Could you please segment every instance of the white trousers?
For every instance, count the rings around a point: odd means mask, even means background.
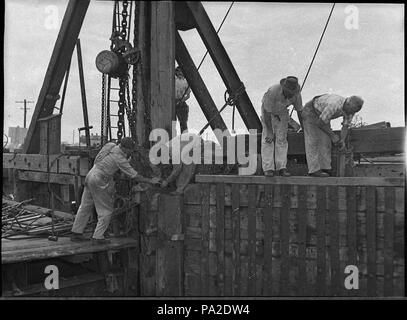
[[[272,115],[271,118],[272,129],[276,139],[271,143],[267,143],[265,140],[267,133],[265,129],[264,120],[263,122],[262,143],[261,147],[262,163],[263,171],[274,170],[272,171],[279,170],[286,168],[287,161],[288,143],[287,138],[288,124],[289,116],[287,111],[287,114],[280,115],[278,116]]]
[[[84,191],[82,197],[80,206],[76,215],[74,223],[71,231],[77,233],[82,233],[86,227],[94,207],[96,207],[96,209],[98,220],[93,236],[96,239],[103,239],[105,232],[109,226],[114,207],[114,182],[112,177],[108,177],[100,170],[95,167],[93,167],[86,177]]]
[[[313,173],[323,169],[326,170],[331,170],[331,145],[332,145],[330,137],[322,130],[317,126],[316,122],[318,119],[314,112],[306,107],[305,107],[302,114],[303,118],[304,134],[306,156],[308,168],[308,173]]]

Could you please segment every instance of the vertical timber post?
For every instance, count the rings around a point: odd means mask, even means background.
[[[160,128],[165,130],[169,133],[169,137],[172,138],[172,121],[175,117],[175,99],[174,101],[175,90],[174,86],[175,78],[174,72],[175,66],[175,25],[174,2],[168,1],[155,1],[151,3],[151,34],[150,39],[151,43],[150,50],[150,81],[151,85],[150,89],[151,95],[151,121],[152,129]]]
[[[184,222],[182,210],[183,200],[183,196],[175,196],[164,194],[160,194],[159,201],[159,211],[157,216],[158,236],[158,243],[156,254],[156,296],[184,296],[184,272],[183,268],[184,262]]]

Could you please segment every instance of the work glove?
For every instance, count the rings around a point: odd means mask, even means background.
[[[336,146],[340,141],[340,139],[338,135],[334,134],[332,134],[331,139],[332,143]]]
[[[151,178],[151,184],[155,185],[160,184],[160,180],[162,180],[158,177],[155,177]]]

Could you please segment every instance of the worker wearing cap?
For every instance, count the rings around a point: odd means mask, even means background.
[[[110,242],[104,238],[104,234],[109,225],[113,211],[114,199],[114,176],[116,172],[120,171],[128,177],[139,182],[150,183],[159,183],[153,179],[146,178],[137,173],[130,164],[129,159],[135,146],[134,142],[130,137],[126,137],[121,140],[119,146],[112,142],[107,143],[100,151],[95,158],[94,165],[87,175],[85,181],[85,186],[80,205],[73,224],[71,241],[80,241],[89,240],[82,235],[95,206],[98,220],[92,239],[96,243]]]
[[[335,94],[325,94],[320,96],[316,96],[304,106],[302,114],[304,132],[306,156],[309,175],[317,177],[326,177],[330,175],[331,167],[331,147],[332,143],[338,146],[339,150],[343,150],[345,146],[345,140],[354,114],[362,108],[364,101],[359,96],[351,96],[346,98]],[[343,116],[342,128],[340,136],[333,132],[330,125],[330,121]]]
[[[175,109],[177,118],[180,123],[180,127],[181,133],[185,132],[188,128],[187,122],[188,122],[189,107],[186,101],[190,96],[191,90],[180,67],[175,68],[175,102],[176,106]]]
[[[262,159],[262,164],[263,170],[266,176],[273,176],[275,172],[280,175],[286,177],[291,176],[286,167],[287,161],[288,142],[287,139],[288,123],[289,121],[288,106],[293,105],[299,116],[301,123],[300,113],[302,109],[302,99],[300,91],[300,86],[296,77],[290,76],[281,80],[280,83],[270,87],[263,97],[262,101],[261,114],[263,126],[261,151]]]

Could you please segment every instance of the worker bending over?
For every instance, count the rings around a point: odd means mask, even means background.
[[[190,96],[191,90],[183,73],[180,67],[175,68],[175,101],[176,107],[175,105],[176,116],[179,122],[180,122],[180,126],[181,134],[189,128],[187,124],[188,120],[189,108],[188,104],[186,102]]]
[[[81,241],[90,240],[82,236],[94,207],[96,207],[98,221],[91,240],[97,243],[105,243],[110,241],[104,238],[104,234],[108,227],[110,222],[114,207],[114,201],[115,183],[113,178],[116,172],[120,171],[130,178],[140,182],[155,184],[159,182],[155,178],[151,179],[143,177],[134,170],[130,164],[129,159],[135,146],[134,142],[130,137],[126,137],[121,140],[119,146],[112,142],[107,143],[100,151],[95,158],[94,165],[87,175],[85,181],[85,186],[80,205],[73,224],[71,241]]]
[[[167,188],[170,184],[175,183],[176,189],[172,194],[177,195],[181,195],[190,182],[192,182],[194,178],[197,164],[196,161],[201,164],[203,151],[202,148],[204,146],[202,138],[199,135],[186,132],[174,138],[161,147],[161,152],[167,152],[172,165],[172,170],[170,175],[162,181],[161,186],[163,188]],[[194,152],[198,152],[195,158],[194,156]]]
[[[302,100],[300,90],[300,86],[296,77],[290,76],[281,80],[280,83],[270,87],[263,97],[262,101],[261,114],[263,126],[261,151],[262,159],[262,164],[263,170],[266,176],[273,176],[275,171],[282,176],[288,177],[290,174],[286,168],[288,147],[287,136],[289,118],[288,107],[292,104],[297,112],[301,123]]]
[[[330,175],[331,167],[331,142],[339,147],[339,151],[345,149],[345,142],[352,119],[355,113],[361,109],[364,101],[359,96],[351,96],[346,98],[335,94],[325,94],[320,96],[316,96],[304,106],[302,113],[306,155],[309,175],[317,177],[326,177]],[[343,116],[342,128],[340,137],[333,132],[330,125],[330,120]]]

